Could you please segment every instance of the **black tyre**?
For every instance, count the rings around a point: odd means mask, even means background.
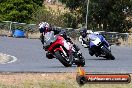
[[[109,50],[104,47],[102,47],[102,49],[105,53],[106,55],[106,59],[110,60],[114,60],[115,58]]]
[[[85,65],[85,60],[83,56],[81,55],[83,54],[79,54],[78,57],[79,61],[75,64],[78,66],[80,66],[84,67]]]
[[[58,60],[66,67],[71,67],[72,63],[72,59],[71,61],[70,58],[66,58],[61,51],[57,51],[56,53],[55,51],[55,55]]]

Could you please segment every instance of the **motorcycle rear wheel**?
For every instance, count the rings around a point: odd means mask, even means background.
[[[71,67],[72,65],[72,60],[71,62],[70,58],[68,58],[66,59],[66,57],[63,57],[62,54],[64,54],[60,52],[62,51],[56,51],[55,54],[56,58],[66,67]],[[66,60],[68,59],[70,59],[68,60],[70,61]]]

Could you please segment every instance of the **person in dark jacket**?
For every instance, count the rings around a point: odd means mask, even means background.
[[[57,29],[53,27],[50,25],[48,24],[50,23],[45,22],[41,22],[39,25],[39,30],[41,34],[40,37],[41,42],[43,46],[43,48],[46,52],[48,50],[46,49],[50,46],[46,45],[44,37],[45,34],[52,31],[53,33],[54,31],[54,35],[61,35],[66,41],[71,43],[72,45],[73,43],[73,46],[77,52],[80,50],[78,46],[74,44],[69,36],[67,36],[66,31],[65,29],[60,30],[62,29]],[[47,52],[46,55],[49,55],[51,53]]]

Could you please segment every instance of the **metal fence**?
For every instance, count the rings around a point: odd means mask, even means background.
[[[99,34],[102,34],[111,45],[122,45],[131,46],[132,44],[132,33],[125,33],[111,32],[103,32]],[[67,31],[68,35],[78,41],[79,39],[80,34],[78,29],[71,29]]]
[[[36,33],[34,34],[38,33],[38,28],[36,24],[31,24],[21,23],[8,21],[4,21],[0,23],[0,36],[7,36],[12,37],[13,31],[17,29],[22,30],[25,32],[25,36],[28,38],[30,34],[32,34]]]
[[[0,23],[0,36],[7,36],[11,37],[12,33],[12,30],[19,29],[23,29],[26,33],[26,38],[39,38],[40,35],[38,30],[38,26],[35,24],[29,24],[14,22],[11,23],[10,21],[7,21]],[[113,44],[118,45],[132,45],[132,33],[126,33],[110,32],[101,32],[101,35],[102,33],[105,37],[107,41],[108,40],[109,43],[115,45]],[[66,31],[68,35],[68,36],[72,37],[72,38],[77,41],[79,40],[80,32],[79,34],[79,29],[67,28],[66,27]],[[61,27],[57,27],[55,28],[62,29]]]

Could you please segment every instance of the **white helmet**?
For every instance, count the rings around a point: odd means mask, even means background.
[[[45,27],[49,28],[50,27],[49,23],[45,22]]]
[[[44,28],[45,27],[49,28],[49,24],[46,22],[42,22],[39,24],[39,28]]]

